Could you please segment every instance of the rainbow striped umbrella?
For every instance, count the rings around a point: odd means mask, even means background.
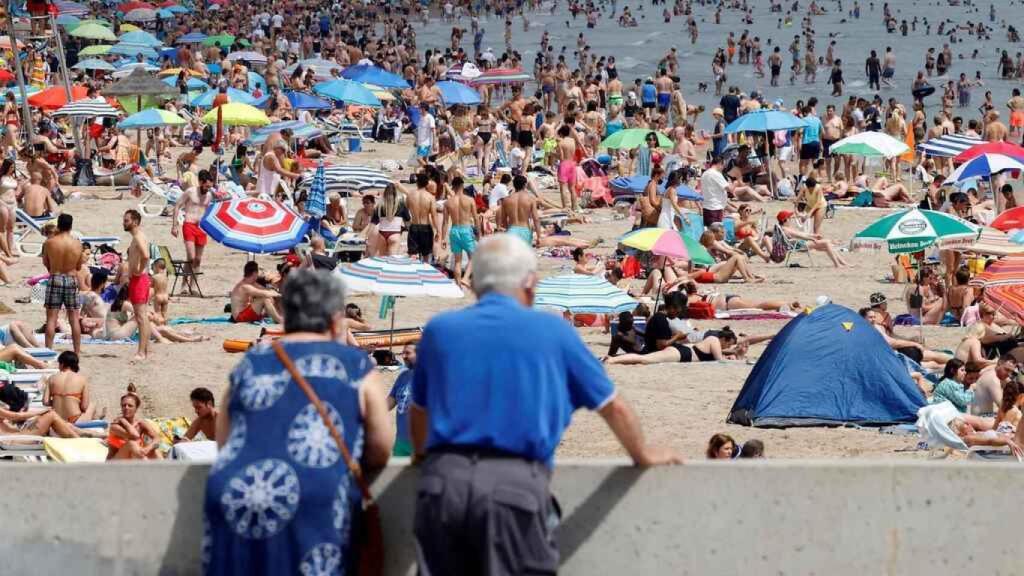
[[[355,263],[344,264],[337,269],[349,289],[355,291],[394,296],[425,296],[449,298],[461,298],[463,293],[456,283],[431,266],[415,259],[404,257],[387,256],[365,258]]]
[[[620,240],[621,244],[643,251],[649,251],[656,255],[688,260],[690,256],[681,236],[677,231],[663,228],[643,228],[624,235]]]
[[[255,253],[265,253],[288,249],[299,243],[308,230],[309,223],[292,209],[280,203],[256,198],[228,200],[211,204],[207,209],[199,226],[215,240],[228,247]]]
[[[1024,255],[1013,255],[1004,258],[992,264],[970,281],[968,285],[985,288],[987,293],[988,288],[999,286],[1024,285]]]

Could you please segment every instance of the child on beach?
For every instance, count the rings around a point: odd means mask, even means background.
[[[160,324],[166,323],[167,317],[167,312],[169,301],[168,278],[165,259],[157,259],[153,265],[153,273],[151,277],[152,287],[152,304],[154,313],[160,320]]]

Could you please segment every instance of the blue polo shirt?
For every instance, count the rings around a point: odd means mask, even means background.
[[[448,445],[497,449],[551,465],[554,451],[577,408],[600,409],[614,397],[615,391],[601,364],[587,348],[573,327],[559,316],[526,308],[510,297],[492,293],[486,295],[472,307],[439,315],[427,324],[419,344],[412,386],[413,402],[429,413],[429,432],[427,448]]]
[[[802,144],[807,144],[820,142],[820,133],[822,128],[822,124],[819,118],[815,116],[807,116],[802,119],[805,121],[806,125],[802,130]]]

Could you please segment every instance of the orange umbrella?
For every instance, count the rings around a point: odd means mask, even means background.
[[[912,124],[908,124],[905,138],[905,142],[909,149],[907,152],[900,156],[900,160],[907,163],[913,163],[915,158],[915,138]]]
[[[54,86],[39,92],[33,95],[28,98],[28,103],[32,106],[41,108],[45,110],[56,110],[66,105],[68,101],[64,87],[58,86]],[[86,98],[87,88],[80,85],[74,85],[72,88],[72,102]]]

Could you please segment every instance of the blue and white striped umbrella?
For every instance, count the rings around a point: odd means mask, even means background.
[[[292,209],[277,202],[254,198],[245,198],[213,203],[209,206],[200,222],[200,227],[216,241],[228,247],[255,253],[267,253],[288,249],[299,243],[308,231],[309,223]]]
[[[979,178],[988,179],[993,175],[1008,170],[1015,170],[1020,171],[1024,170],[1024,163],[1017,159],[1001,154],[982,154],[962,164],[945,180],[944,184],[954,184]]]
[[[962,135],[946,135],[930,139],[917,145],[917,150],[929,156],[943,158],[954,157],[974,146],[985,141],[979,138]]]
[[[624,291],[608,282],[600,276],[573,274],[567,274],[545,278],[536,285],[534,306],[538,308],[551,309],[576,314],[581,313],[614,314],[635,309],[638,303]]]
[[[325,193],[337,192],[341,194],[350,194],[372,189],[381,189],[387,186],[392,180],[389,176],[380,170],[362,166],[332,166],[324,169],[324,177]],[[306,172],[298,187],[301,190],[309,187],[313,184],[314,173]]]
[[[464,294],[456,283],[431,266],[418,260],[406,257],[388,256],[365,258],[355,263],[348,263],[340,266],[335,270],[344,280],[348,289],[353,291],[395,296],[425,296],[449,298],[461,298]]]
[[[306,212],[318,219],[322,218],[326,212],[325,197],[325,181],[323,160],[321,159],[315,173],[308,197],[305,204],[305,208]]]

